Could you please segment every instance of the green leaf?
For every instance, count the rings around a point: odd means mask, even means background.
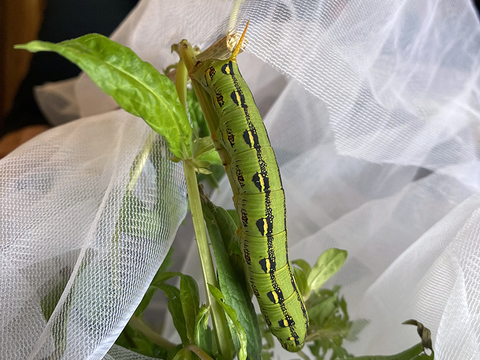
[[[211,151],[215,151],[215,146],[213,141],[211,137],[207,135],[207,137],[200,138],[195,140],[193,144],[194,151],[193,152],[193,156],[196,160],[200,156],[206,153]]]
[[[195,326],[196,320],[197,315],[199,310],[199,293],[197,284],[195,280],[190,276],[186,275],[182,275],[180,283],[180,296],[187,334],[188,339],[192,342],[194,341]]]
[[[204,212],[211,213],[210,220],[218,226],[224,246],[228,254],[230,264],[232,265],[234,274],[238,275],[240,282],[243,286],[245,282],[244,273],[243,256],[238,243],[238,239],[236,233],[239,226],[236,222],[230,211],[226,210],[219,206],[216,206],[207,199],[201,201],[207,206],[210,212],[203,207]],[[250,287],[244,286],[249,293]],[[235,211],[236,219],[238,216]]]
[[[16,45],[16,49],[24,49],[32,52],[51,51],[58,53],[77,65],[105,92],[113,97],[123,109],[145,120],[152,128],[166,139],[173,154],[180,158],[190,157],[188,149],[191,140],[192,130],[184,108],[180,102],[174,85],[166,76],[161,74],[150,64],[141,60],[132,50],[98,34],[90,34],[78,38],[61,42],[57,44],[35,40],[23,45]]]
[[[219,155],[218,152],[213,149],[201,154],[202,155],[198,158],[202,161],[208,162],[209,164],[218,165],[222,166],[223,165]]]
[[[207,169],[210,164],[208,161],[199,160],[195,160],[195,164],[197,164],[199,169]],[[212,172],[208,171],[209,174]]]
[[[295,266],[294,271],[295,279],[299,289],[300,293],[304,296],[306,295],[308,289],[307,282],[307,276],[302,269],[296,268]]]
[[[369,356],[353,357],[352,360],[434,360],[434,353],[432,347],[431,334],[430,330],[421,323],[415,320],[407,320],[403,324],[417,325],[417,331],[422,340],[420,343],[398,354],[386,356]],[[430,350],[432,354],[427,354],[425,351],[426,348]]]
[[[215,149],[214,143],[211,137],[207,136],[199,139],[199,140],[194,142],[194,147],[193,156],[197,162],[201,161],[207,164],[219,165],[223,167],[223,163],[218,153]]]
[[[237,228],[241,227],[240,226],[240,220],[238,214],[236,210],[226,210],[227,212],[233,220],[236,225]]]
[[[183,275],[179,272],[163,272],[165,273],[158,274],[154,279],[151,284],[151,286],[153,286],[157,287],[162,283],[174,277],[179,276],[181,277]]]
[[[236,255],[229,256],[225,248],[235,234],[237,228],[229,214],[223,209],[214,205],[204,197],[202,207],[217,266],[219,285],[227,303],[235,309],[238,319],[245,331],[248,341],[247,351],[249,357],[256,360],[260,360],[262,346],[259,326],[258,325],[257,317],[243,274],[243,266],[242,259]],[[235,329],[230,328],[236,349],[238,350],[241,345],[237,340],[234,334]]]
[[[169,299],[168,305],[168,309],[172,316],[173,322],[176,329],[182,341],[182,344],[186,346],[189,343],[187,333],[186,325],[180,295],[180,290],[174,286],[163,283],[158,286],[158,288],[164,291],[166,295]]]
[[[311,323],[317,327],[322,327],[328,318],[334,314],[338,308],[338,304],[336,296],[332,296],[327,298],[321,302],[317,304],[310,309],[308,311],[309,316]]]
[[[262,355],[262,360],[269,360],[273,359],[273,352],[271,352],[263,351],[261,355]]]
[[[247,356],[247,339],[245,331],[241,324],[237,319],[237,315],[234,309],[226,303],[223,295],[221,291],[214,286],[210,284],[208,284],[209,289],[210,293],[214,296],[217,301],[224,310],[227,315],[233,323],[235,327],[241,346],[238,355],[238,360],[246,360]]]
[[[421,343],[420,343],[408,349],[401,353],[393,355],[381,356],[364,356],[350,358],[353,360],[413,360],[434,359],[433,354],[428,355],[423,352],[423,347]]]
[[[202,202],[202,208],[209,236],[214,253],[217,269],[217,274],[220,288],[225,292],[226,299],[231,299],[232,297],[229,289],[235,291],[238,286],[238,279],[233,272],[231,265],[228,260],[228,256],[225,251],[221,234],[214,216],[209,206]],[[240,343],[238,339],[235,335],[236,331],[232,323],[228,321],[228,325],[233,342],[236,350],[240,349]],[[241,290],[236,292],[242,297]],[[231,304],[236,308],[237,308],[236,304]]]
[[[334,248],[327,250],[321,254],[309,275],[307,279],[308,287],[311,290],[317,290],[332,276],[341,268],[345,261],[347,256],[347,251]]]
[[[177,353],[173,359],[174,360],[190,360],[192,359],[192,355],[191,351],[185,348],[183,348]]]
[[[309,339],[315,343],[308,346],[317,359],[341,359],[353,357],[341,345],[350,332],[352,323],[349,319],[346,303],[344,299],[338,295],[340,287],[336,285],[333,290],[325,289],[321,289],[317,292],[313,292],[306,302],[306,305],[310,320],[309,333]]]
[[[236,247],[238,250],[238,239],[236,233],[238,227],[234,220],[228,211],[219,206],[216,206],[211,202],[207,204],[210,209],[219,228],[224,247],[228,251],[230,256],[235,251],[231,250]],[[241,266],[241,268],[237,268],[238,272],[243,272],[243,261],[240,256],[239,261],[240,259],[240,264],[236,264],[236,267]],[[236,253],[240,255],[240,252]]]
[[[219,165],[211,164],[209,168],[210,172],[211,170],[211,175],[206,175],[200,174],[198,177],[198,182],[201,182],[206,181],[210,188],[214,189],[219,187],[219,180],[223,177],[225,176],[225,172],[224,167]]]
[[[296,265],[303,270],[303,271],[307,277],[308,277],[311,272],[311,267],[308,262],[302,259],[292,260],[292,264]]]
[[[208,325],[209,315],[209,307],[206,305],[202,305],[197,315],[195,322],[194,343],[206,352],[211,356],[213,356],[214,350],[214,337],[212,331]]]

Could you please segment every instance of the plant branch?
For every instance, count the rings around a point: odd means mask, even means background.
[[[154,343],[167,349],[172,349],[177,346],[163,337],[158,333],[153,330],[139,318],[135,316],[131,316],[133,317],[129,320],[129,324],[134,328],[142,333],[150,340]]]
[[[187,109],[187,89],[188,73],[183,60],[180,60],[177,66],[175,82],[176,89],[179,97],[179,99],[184,108]]]
[[[185,348],[187,349],[194,353],[202,360],[213,360],[208,354],[196,345],[192,344],[190,345],[189,345]]]
[[[305,360],[310,360],[310,359],[304,352],[300,350],[300,351],[297,352],[297,355],[301,356],[299,357]]]
[[[211,308],[213,326],[217,337],[217,341],[220,351],[224,358],[230,358],[231,355],[229,331],[225,315],[223,310],[208,289],[208,284],[218,287],[215,271],[209,245],[204,221],[195,169],[188,161],[183,161],[184,171],[186,180],[188,195],[192,217],[202,268],[205,286],[208,302]]]
[[[200,104],[206,120],[210,133],[213,134],[218,126],[219,120],[214,108],[211,104],[211,101],[208,95],[197,81],[192,81],[192,86],[194,89],[198,100]],[[179,54],[184,63],[184,65],[189,72],[193,69],[197,62],[194,52],[190,44],[184,40],[179,44],[178,51]]]

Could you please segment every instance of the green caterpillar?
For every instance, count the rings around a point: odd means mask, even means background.
[[[286,208],[284,192],[277,162],[262,120],[250,91],[239,71],[236,61],[248,24],[232,55],[227,60],[209,59],[199,61],[189,74],[193,81],[197,81],[212,100],[219,122],[218,128],[211,135],[225,167],[234,195],[234,204],[241,220],[241,227],[238,232],[246,266],[246,276],[257,299],[264,317],[273,335],[277,337],[284,348],[293,352],[298,351],[303,347],[308,326],[308,317],[302,297],[298,290],[289,262],[286,223]]]

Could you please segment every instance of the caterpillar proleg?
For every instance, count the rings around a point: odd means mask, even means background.
[[[302,297],[298,290],[288,259],[288,252],[285,197],[277,162],[261,117],[255,104],[253,97],[238,68],[236,60],[248,26],[248,23],[232,55],[227,60],[209,59],[199,61],[190,72],[191,79],[199,83],[212,100],[219,123],[212,133],[212,137],[225,167],[234,195],[234,203],[241,222],[241,226],[238,233],[245,263],[246,276],[257,299],[264,317],[273,335],[277,337],[284,348],[290,351],[298,351],[303,347],[308,326],[308,317]]]

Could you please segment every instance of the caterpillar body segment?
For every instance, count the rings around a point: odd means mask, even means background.
[[[298,351],[303,347],[308,327],[308,317],[303,300],[299,292],[288,259],[288,252],[285,197],[277,162],[264,125],[251,93],[240,73],[236,61],[236,57],[240,44],[230,58],[226,60],[211,59],[200,62],[190,71],[190,77],[199,83],[211,99],[220,123],[211,135],[224,164],[234,195],[234,203],[240,219],[241,227],[238,232],[240,246],[244,256],[247,279],[259,303],[263,315],[273,335],[277,337],[284,348],[290,351]]]

